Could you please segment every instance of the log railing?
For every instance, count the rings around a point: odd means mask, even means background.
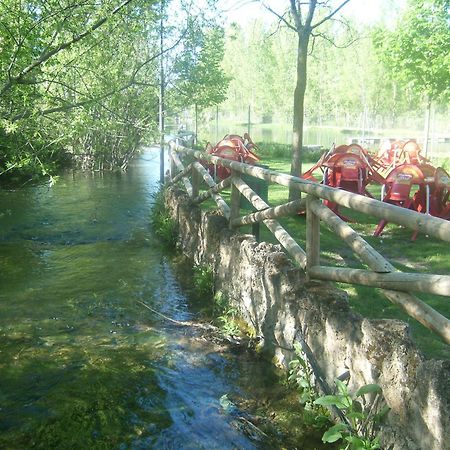
[[[391,302],[401,307],[409,315],[439,335],[446,343],[450,345],[450,321],[410,292],[418,292],[434,294],[450,297],[450,276],[400,272],[343,220],[322,204],[321,199],[326,199],[353,210],[416,230],[450,243],[450,222],[445,220],[388,204],[380,201],[263,168],[221,158],[183,147],[172,141],[170,145],[170,184],[182,182],[193,203],[198,204],[210,198],[214,200],[231,228],[258,223],[263,223],[298,265],[304,270],[310,279],[336,281],[379,288]],[[321,221],[350,247],[353,252],[370,270],[324,266],[320,265],[320,229]],[[241,178],[243,174],[294,189],[306,194],[306,198],[271,207]],[[282,217],[296,214],[301,211],[306,211],[306,249],[302,248],[277,220]],[[217,184],[200,161],[228,168],[231,172],[231,176]],[[240,217],[240,196],[245,197],[257,211]],[[231,186],[231,196],[229,206],[220,193]],[[207,186],[207,190],[199,191],[202,180]],[[185,166],[180,157],[193,161]]]

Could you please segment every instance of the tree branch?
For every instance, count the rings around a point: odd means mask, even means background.
[[[308,14],[305,23],[305,28],[309,29],[308,30],[312,29],[311,24],[313,19],[317,4],[317,0],[310,0],[308,10]]]
[[[336,48],[342,49],[347,48],[353,45],[353,44],[361,39],[359,36],[355,38],[353,38],[345,44],[341,45],[336,44],[336,42],[332,39],[326,35],[322,33],[311,33],[311,37],[315,38],[319,37],[330,43],[330,44]]]
[[[0,96],[4,95],[4,93],[11,89],[13,85],[18,83],[28,74],[58,53],[69,48],[73,45],[91,34],[105,23],[114,15],[134,0],[125,0],[111,12],[110,16],[104,17],[95,23],[87,30],[71,39],[71,40],[59,45],[53,49],[43,54],[24,69],[16,76],[9,79],[0,91]]]
[[[295,22],[295,30],[298,34],[299,30],[301,30],[303,26],[302,22],[302,18],[301,5],[297,5],[295,0],[290,0],[290,10]]]
[[[262,3],[263,7],[273,14],[282,22],[289,28],[296,32],[297,32],[297,30],[295,26],[294,26],[284,17],[286,13],[282,15],[281,15],[275,11],[268,5],[266,5],[263,1]]]
[[[338,12],[348,3],[351,1],[349,0],[345,0],[333,11],[315,24],[311,26],[311,29],[314,29],[318,27],[328,20],[330,19]]]

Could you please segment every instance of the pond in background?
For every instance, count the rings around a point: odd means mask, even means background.
[[[333,144],[337,145],[350,143],[352,139],[367,139],[368,141],[364,146],[374,152],[378,151],[380,145],[378,141],[374,142],[369,138],[394,139],[417,139],[420,145],[423,146],[422,141],[423,137],[422,133],[414,132],[409,135],[402,131],[395,132],[391,130],[386,130],[379,133],[371,132],[367,132],[363,133],[359,130],[344,129],[339,127],[323,127],[313,126],[304,128],[304,145],[319,145],[325,148],[330,148]],[[291,144],[292,140],[292,125],[288,124],[252,124],[250,134],[255,143],[263,141],[287,144]],[[227,134],[242,134],[247,131],[247,124],[224,125],[220,123],[217,129],[215,124],[210,123],[200,128],[200,138],[205,139],[210,136],[212,141],[216,142],[222,138]],[[445,142],[438,142],[437,139],[430,141],[428,155],[431,158],[437,158],[441,159],[450,158],[450,134]]]

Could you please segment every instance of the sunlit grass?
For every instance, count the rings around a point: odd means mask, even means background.
[[[388,224],[381,237],[374,237],[373,233],[378,221],[376,218],[343,208],[342,213],[354,221],[348,224],[398,269],[404,272],[444,274],[450,273],[449,244],[424,235],[419,235],[416,241],[411,241],[412,231],[394,224]],[[448,347],[438,336],[410,317],[397,306],[391,303],[385,298],[380,289],[363,286],[355,286],[339,283],[338,287],[347,291],[351,307],[365,317],[377,319],[383,318],[403,320],[410,325],[413,338],[427,357],[448,358]],[[321,229],[321,263],[327,265],[356,268],[366,268],[352,252],[349,247],[322,224]],[[284,218],[279,221],[304,249],[305,248],[306,222],[304,214]],[[447,298],[434,295],[418,294],[421,299],[446,317],[450,317],[450,303]],[[268,199],[271,206],[285,203],[288,198],[288,188],[278,185],[270,184]],[[290,160],[266,157],[260,162],[274,170],[285,173],[290,173]],[[260,240],[274,243],[278,243],[266,227],[261,226]],[[381,186],[373,185],[369,189],[374,198],[380,199]],[[303,171],[309,170],[313,163],[303,163]],[[216,208],[214,201],[207,201],[205,207]],[[239,230],[244,233],[251,233],[251,227],[247,226]],[[224,193],[224,197],[229,203],[229,190]]]

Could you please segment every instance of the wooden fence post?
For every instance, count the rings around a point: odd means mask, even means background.
[[[177,173],[177,169],[173,156],[174,151],[172,148],[172,146],[170,146],[169,149],[170,167],[170,178],[171,180],[175,177]]]
[[[315,199],[315,197],[311,195],[308,195],[306,205],[307,203],[306,216],[306,253],[307,257],[306,268],[307,277],[309,280],[309,268],[313,267],[320,264],[320,220],[318,216],[312,211],[311,204]]]
[[[232,169],[231,174],[231,181],[232,179],[231,188],[230,211],[230,219],[229,224],[230,230],[232,227],[232,223],[233,219],[239,217],[240,203],[240,198],[241,194],[234,182],[234,178],[240,179],[240,173]]]
[[[192,177],[191,181],[192,185],[192,199],[196,198],[199,194],[199,190],[201,179],[201,177],[197,169],[193,165],[192,170]]]

